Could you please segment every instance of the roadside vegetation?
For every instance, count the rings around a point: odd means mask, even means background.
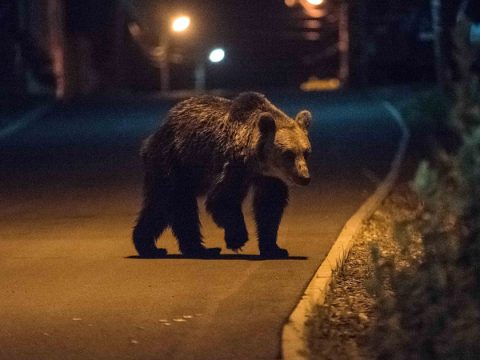
[[[421,208],[413,219],[395,224],[394,237],[399,247],[399,254],[383,255],[380,247],[373,246],[374,277],[373,286],[378,317],[372,333],[373,346],[377,353],[377,359],[477,359],[480,353],[480,147],[480,114],[478,81],[469,71],[472,59],[465,48],[460,48],[459,67],[462,76],[456,87],[456,98],[446,113],[446,126],[442,126],[448,137],[437,136],[429,145],[431,150],[428,158],[421,162],[411,186],[419,198]],[[429,112],[420,111],[418,116],[427,116]]]
[[[336,277],[324,305],[318,308],[310,323],[310,344],[311,358],[328,359],[478,359],[480,352],[480,103],[478,78],[469,72],[473,61],[473,52],[459,42],[457,46],[460,79],[454,86],[454,96],[433,92],[421,96],[404,113],[414,131],[413,147],[423,156],[412,181],[399,185],[383,205],[365,225],[356,240],[348,259]]]

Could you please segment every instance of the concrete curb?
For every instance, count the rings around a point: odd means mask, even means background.
[[[363,222],[371,216],[392,189],[398,177],[408,144],[410,134],[401,114],[395,106],[389,102],[383,102],[383,105],[400,127],[402,134],[396,154],[392,162],[390,170],[386,177],[376,190],[350,219],[346,223],[337,239],[310,282],[296,307],[290,316],[282,331],[282,356],[283,360],[308,359],[308,350],[305,333],[305,324],[314,306],[323,304],[335,271],[340,268],[347,257],[353,243],[353,239],[360,229]]]

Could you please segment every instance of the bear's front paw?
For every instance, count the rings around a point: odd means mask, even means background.
[[[289,254],[287,250],[276,246],[275,247],[269,248],[260,249],[260,257],[266,259],[284,259],[289,257]]]
[[[243,230],[239,231],[225,231],[225,241],[227,248],[236,251],[240,250],[246,243],[248,240],[248,234],[246,230]]]

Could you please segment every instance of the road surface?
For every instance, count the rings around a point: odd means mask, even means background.
[[[311,132],[313,150],[310,165],[313,180],[309,187],[292,189],[290,203],[279,232],[279,244],[289,250],[291,257],[285,260],[259,260],[249,201],[244,206],[251,239],[240,255],[225,250],[222,233],[202,211],[203,231],[207,246],[223,246],[221,258],[214,260],[182,259],[171,232],[166,232],[159,242],[173,255],[165,259],[138,259],[131,242],[131,231],[141,200],[141,165],[137,154],[140,141],[156,126],[171,104],[156,100],[115,101],[111,100],[82,101],[45,108],[38,118],[24,116],[20,127],[0,138],[0,322],[0,360],[133,359],[275,359],[280,357],[280,336],[283,325],[344,224],[372,192],[387,172],[401,133],[380,101],[364,94],[304,94],[290,93],[268,94],[274,103],[291,115],[304,108],[310,109],[315,116]]]

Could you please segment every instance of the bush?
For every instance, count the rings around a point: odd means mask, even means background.
[[[377,299],[378,319],[373,336],[373,341],[381,359],[478,359],[480,355],[480,261],[480,117],[477,80],[473,77],[471,81],[464,79],[460,82],[449,112],[452,132],[459,135],[459,147],[453,151],[436,144],[431,158],[421,163],[412,185],[422,204],[422,208],[415,220],[399,224],[395,230],[400,253],[390,256],[382,256],[381,249],[374,247],[372,252],[375,264],[374,278]],[[423,107],[416,117],[423,113],[432,118],[439,116],[436,109]],[[414,240],[415,233],[421,237],[420,247]]]

